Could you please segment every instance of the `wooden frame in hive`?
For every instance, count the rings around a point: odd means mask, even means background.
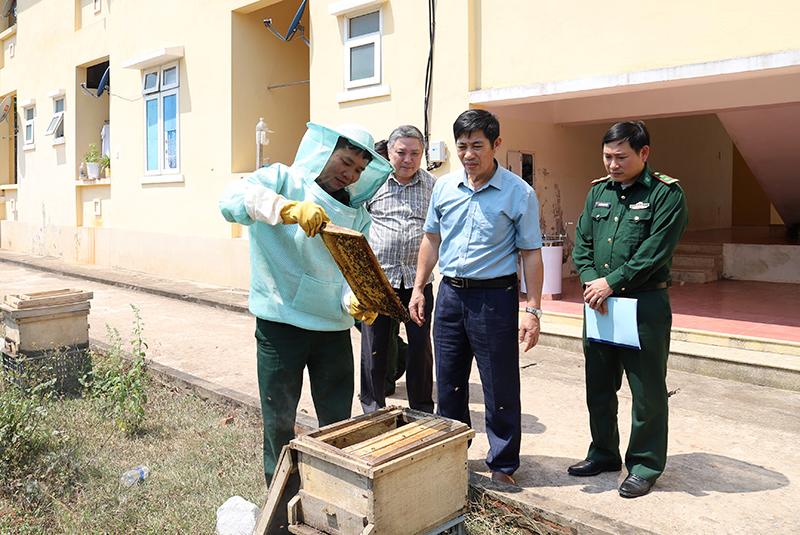
[[[351,289],[363,307],[404,322],[410,321],[409,313],[402,304],[385,275],[374,253],[364,235],[357,231],[327,223],[321,233],[322,239]]]

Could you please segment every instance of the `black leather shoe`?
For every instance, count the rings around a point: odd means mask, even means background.
[[[574,476],[584,477],[597,475],[603,472],[615,472],[621,470],[621,462],[609,462],[587,459],[568,467],[568,474]]]
[[[619,491],[620,496],[627,498],[634,498],[646,495],[651,489],[654,483],[653,482],[633,474],[629,474],[620,486]]]

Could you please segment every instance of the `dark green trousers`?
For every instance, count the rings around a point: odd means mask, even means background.
[[[602,343],[587,341],[584,327],[584,344],[587,404],[589,410],[592,441],[586,458],[601,461],[620,461],[619,434],[617,420],[618,402],[617,393],[621,386],[623,370],[627,377],[632,395],[632,426],[625,461],[628,472],[653,481],[661,475],[666,464],[668,423],[668,406],[666,382],[666,368],[669,351],[671,324],[671,311],[667,289],[640,292],[626,297],[638,298],[637,317],[641,350],[622,348]]]
[[[257,367],[263,426],[263,451],[264,471],[267,483],[271,481],[281,450],[294,436],[295,417],[302,389],[304,368],[308,368],[312,398],[320,427],[349,418],[351,414],[354,390],[354,360],[349,331],[322,332],[305,330],[286,324],[257,319],[256,331],[257,347]]]

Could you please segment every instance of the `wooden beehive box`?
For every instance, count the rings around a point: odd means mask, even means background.
[[[467,446],[474,433],[466,424],[408,409],[390,407],[369,414],[325,427],[316,432],[293,439],[290,447],[296,451],[301,490],[289,503],[289,531],[302,534],[317,532],[332,534],[410,534],[426,533],[463,513],[468,505],[468,481]]]
[[[0,306],[2,312],[6,341],[14,352],[32,352],[65,347],[88,346],[88,317],[92,293],[73,289],[58,290],[14,295],[6,295],[4,301]]]

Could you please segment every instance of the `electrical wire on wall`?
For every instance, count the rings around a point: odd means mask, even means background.
[[[424,128],[425,154],[427,165],[427,169],[430,171],[441,166],[441,162],[430,163],[428,150],[429,146],[430,126],[430,102],[433,72],[433,61],[435,34],[435,0],[428,0],[429,30],[429,51],[426,70],[424,96]]]

